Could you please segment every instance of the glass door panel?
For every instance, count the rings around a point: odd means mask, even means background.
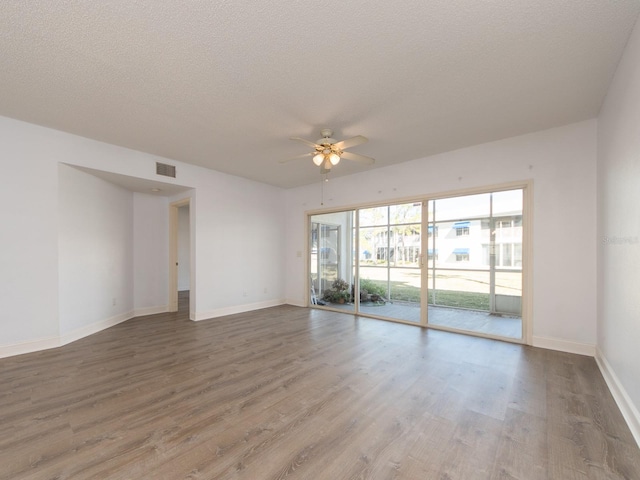
[[[354,275],[352,253],[354,249],[353,229],[354,211],[347,211],[311,216],[310,221],[310,303],[317,306],[326,306],[342,310],[355,311],[353,293]]]
[[[494,272],[491,312],[496,319],[496,323],[500,322],[502,335],[509,337],[522,338],[522,272],[523,218],[523,191],[519,189],[492,193],[492,202],[493,224],[494,227],[492,267]]]
[[[521,305],[522,273],[522,206],[523,190],[517,190],[453,197],[429,201],[427,281],[430,289],[428,298],[429,304],[428,320],[429,324],[505,337],[522,338]]]
[[[422,203],[411,203],[359,210],[359,311],[366,314],[420,323],[422,242],[421,231]]]

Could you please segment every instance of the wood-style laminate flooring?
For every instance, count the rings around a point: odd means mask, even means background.
[[[9,479],[428,479],[447,480],[500,479],[550,479],[569,480],[640,479],[640,453],[592,358],[578,356],[320,310],[284,306],[194,323],[187,319],[187,312],[140,317],[60,348],[0,360],[0,479]]]

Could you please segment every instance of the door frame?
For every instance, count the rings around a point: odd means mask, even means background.
[[[191,240],[193,230],[192,226],[191,205],[191,198],[186,198],[169,203],[169,293],[168,312],[177,312],[178,308],[178,215],[179,207],[189,206],[190,219],[189,224],[191,247],[193,243]],[[190,286],[190,290],[194,290],[193,279],[193,249],[190,247],[190,273],[191,277]],[[193,300],[193,295],[190,294],[190,311],[194,310],[191,307]]]
[[[310,221],[312,216],[352,210],[356,212],[355,226],[358,230],[359,226],[357,211],[360,209],[396,204],[416,202],[423,202],[423,210],[428,200],[437,200],[445,198],[518,189],[523,189],[523,214],[522,288],[522,307],[521,311],[522,329],[521,338],[517,339],[502,337],[475,332],[452,330],[459,333],[488,338],[494,338],[513,343],[531,345],[533,336],[533,237],[533,180],[523,180],[443,192],[393,199],[347,205],[332,208],[306,211],[305,233],[306,243],[305,267],[307,284],[306,305],[313,308],[320,308],[333,310],[329,307],[323,307],[311,305],[309,292],[310,288],[309,262],[310,254]],[[426,288],[422,288],[421,297],[425,312],[421,312],[421,318],[419,324],[398,319],[383,317],[371,317],[396,322],[442,330],[448,329],[429,324],[427,311],[428,303],[428,284]],[[358,311],[360,305],[356,305],[356,314],[365,317],[371,316]],[[358,262],[356,262],[356,274],[359,278]],[[426,265],[420,269],[424,275]],[[429,250],[423,246],[423,254]]]

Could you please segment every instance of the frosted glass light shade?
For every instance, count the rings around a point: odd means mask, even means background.
[[[324,155],[322,153],[318,153],[314,156],[313,157],[313,161],[316,166],[320,166],[322,163],[324,159]]]

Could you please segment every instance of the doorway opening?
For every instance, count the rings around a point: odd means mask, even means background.
[[[353,260],[348,252],[354,251],[354,216],[352,211],[316,215],[312,218],[310,228],[310,297],[313,304],[320,305],[335,304],[352,311],[354,309],[352,285],[355,277]]]
[[[169,236],[170,260],[169,271],[170,275],[169,288],[169,312],[178,312],[179,305],[188,297],[189,305],[189,312],[193,311],[194,300],[192,266],[192,238],[190,198],[170,203],[169,218],[170,238]]]

